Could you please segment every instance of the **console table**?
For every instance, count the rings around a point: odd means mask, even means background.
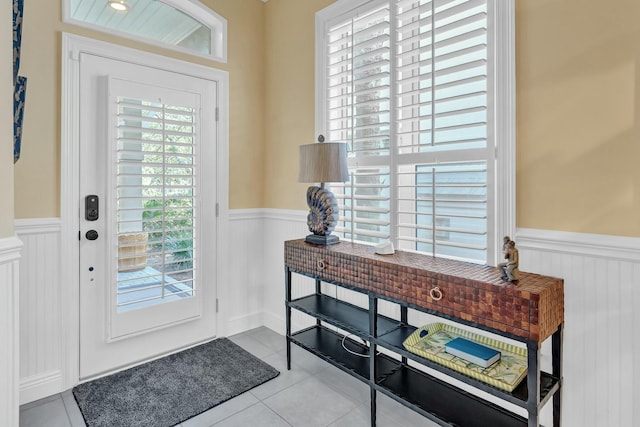
[[[371,391],[371,426],[376,424],[376,393],[381,392],[439,424],[464,427],[473,426],[539,426],[539,412],[550,399],[553,403],[553,426],[560,427],[562,370],[562,329],[564,318],[564,284],[562,279],[522,272],[518,284],[501,281],[501,269],[400,251],[392,255],[376,255],[369,246],[345,242],[327,246],[311,244],[302,239],[285,242],[286,329],[287,367],[291,367],[291,343],[296,344],[368,384]],[[402,342],[420,326],[408,323],[408,308],[428,313],[525,343],[527,350],[527,377],[510,393],[404,350]],[[412,360],[527,410],[528,419],[408,365],[407,360]],[[366,294],[368,298],[368,308],[357,306],[322,293],[321,282],[328,283]],[[315,279],[315,288],[306,296],[293,300],[291,286],[292,272]],[[316,318],[315,326],[294,332],[290,329],[292,308]],[[540,368],[540,345],[549,337],[552,345],[552,373],[543,372]],[[400,306],[399,320],[378,314],[378,300],[390,301]],[[349,353],[342,346],[345,340],[358,351],[370,355],[366,359]],[[362,344],[325,326],[330,325],[363,340]],[[377,352],[379,347],[392,351],[396,357]]]

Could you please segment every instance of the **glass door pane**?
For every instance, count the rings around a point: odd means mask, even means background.
[[[118,312],[194,297],[196,291],[195,256],[197,219],[195,215],[196,177],[194,112],[194,108],[124,97],[117,97],[117,222],[118,244],[117,302]]]

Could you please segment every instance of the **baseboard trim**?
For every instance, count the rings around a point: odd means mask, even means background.
[[[21,405],[35,401],[60,392],[63,388],[63,376],[61,370],[57,370],[35,376],[26,378],[20,381],[20,403]]]
[[[264,326],[280,334],[285,335],[286,333],[286,324],[284,315],[267,312],[265,311],[263,318],[263,326]],[[307,328],[313,325],[315,321],[310,318],[305,321],[297,320],[293,317],[292,319],[291,329],[293,333]],[[333,328],[332,325],[328,327]]]
[[[264,325],[263,318],[264,316],[262,311],[258,311],[240,316],[230,318],[227,323],[227,327],[226,332],[228,336],[234,335],[238,333],[244,332]]]
[[[282,315],[269,312],[264,312],[263,318],[264,326],[280,334],[285,335],[286,326],[285,317]]]

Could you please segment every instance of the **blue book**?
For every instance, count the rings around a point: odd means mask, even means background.
[[[445,344],[445,351],[448,353],[485,368],[490,366],[501,359],[501,352],[472,341],[460,337],[452,340]]]

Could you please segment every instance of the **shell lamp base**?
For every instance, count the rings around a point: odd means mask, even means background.
[[[339,239],[338,236],[332,235],[319,235],[311,234],[305,237],[305,241],[309,243],[324,245],[327,245],[339,243]]]

